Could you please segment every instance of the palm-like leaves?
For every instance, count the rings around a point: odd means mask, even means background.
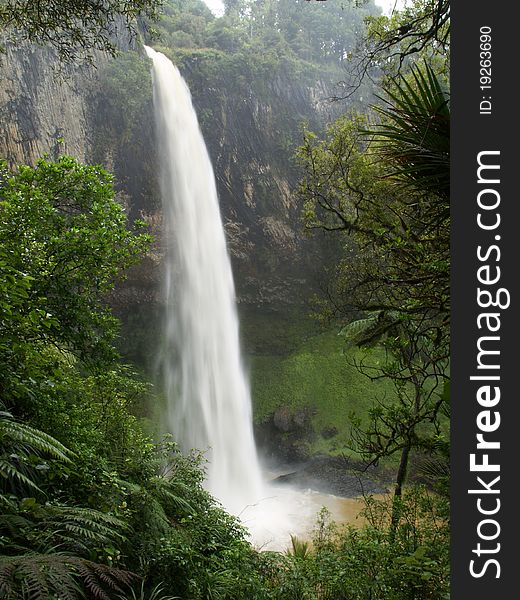
[[[308,558],[311,553],[311,547],[309,541],[304,541],[300,539],[295,535],[290,534],[291,543],[291,547],[287,551],[287,555],[292,556],[300,560]]]
[[[54,438],[44,432],[22,423],[16,422],[8,411],[0,411],[0,475],[7,486],[3,486],[0,482],[0,488],[8,487],[12,490],[25,490],[40,491],[35,481],[36,469],[34,458],[50,457],[70,464],[72,454],[69,450]]]
[[[385,89],[387,99],[381,99],[384,105],[373,107],[382,117],[382,123],[372,131],[373,139],[373,146],[378,154],[391,166],[391,175],[399,177],[417,190],[431,193],[444,199],[449,199],[450,173],[450,116],[449,97],[431,67],[427,63],[423,71],[418,67],[413,68],[409,78],[402,76],[395,80],[392,88]]]
[[[371,311],[365,318],[353,321],[346,325],[340,330],[339,335],[343,335],[349,344],[360,347],[372,347],[380,343],[382,339],[391,332],[399,328],[399,315],[394,311],[380,311]]]

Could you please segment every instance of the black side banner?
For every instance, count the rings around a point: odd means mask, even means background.
[[[519,303],[518,280],[520,259],[518,223],[516,217],[519,201],[518,100],[516,96],[518,25],[519,10],[516,3],[455,0],[452,4],[452,51],[451,62],[452,154],[451,177],[452,235],[452,451],[452,600],[503,598],[515,596],[517,587],[519,523],[518,506],[519,408],[518,377],[520,373],[518,346]]]

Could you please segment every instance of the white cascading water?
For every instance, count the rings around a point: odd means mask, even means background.
[[[250,392],[240,353],[239,326],[235,303],[235,290],[219,205],[213,169],[191,100],[190,92],[179,71],[166,56],[145,46],[153,65],[154,99],[160,151],[161,188],[167,244],[165,349],[162,356],[169,408],[168,427],[185,450],[195,448],[208,451],[207,488],[231,513],[238,514],[249,504],[262,497],[262,480],[253,436]]]
[[[253,542],[259,547],[280,550],[287,548],[291,533],[308,536],[316,513],[322,504],[328,504],[328,499],[309,490],[305,492],[272,486],[263,482],[253,436],[250,389],[241,359],[234,285],[221,217],[213,170],[187,86],[178,70],[165,55],[144,46],[153,63],[154,100],[159,144],[161,189],[166,237],[166,300],[165,341],[161,357],[169,411],[167,427],[185,451],[196,448],[207,452],[208,461],[206,487],[230,513],[237,515],[248,528]]]

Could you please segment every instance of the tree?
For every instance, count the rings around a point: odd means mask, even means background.
[[[446,55],[449,49],[450,39],[450,0],[413,0],[413,2],[391,18],[374,19],[368,33],[365,61],[397,59],[398,67],[402,67],[406,60],[414,55],[423,57],[434,54],[441,54]]]
[[[139,232],[142,224],[136,221],[133,232],[127,229],[124,208],[115,201],[111,176],[99,166],[84,166],[71,157],[61,157],[56,163],[41,159],[35,167],[21,166],[16,173],[9,172],[5,164],[0,166],[0,240],[3,261],[0,266],[6,275],[2,325],[0,340],[1,360],[6,365],[5,380],[0,382],[2,388],[14,379],[8,376],[9,371],[23,378],[22,372],[35,367],[36,361],[27,360],[26,352],[32,352],[39,343],[43,347],[51,345],[74,354],[86,364],[93,365],[102,361],[109,361],[116,355],[112,344],[118,325],[103,300],[125,269],[136,262],[149,244],[150,237]]]
[[[450,31],[450,0],[414,0],[401,10],[393,13],[391,17],[382,16],[369,18],[366,32],[359,42],[357,52],[352,56],[353,63],[351,69],[352,83],[346,97],[350,96],[359,88],[365,76],[377,73],[392,76],[405,72],[410,65],[419,58],[426,59],[431,63],[438,63],[445,74],[449,67]]]
[[[124,210],[115,200],[110,177],[101,167],[85,167],[67,156],[54,163],[42,159],[35,167],[21,167],[15,174],[2,167],[0,182],[0,502],[0,597],[18,600],[33,597],[65,599],[135,597],[137,572],[147,580],[139,586],[149,598],[165,584],[170,594],[200,598],[214,596],[226,583],[231,598],[260,597],[253,591],[239,595],[234,589],[259,587],[247,568],[244,572],[244,559],[252,566],[255,556],[238,521],[224,512],[203,488],[204,475],[198,457],[183,457],[173,443],[154,444],[130,410],[149,389],[126,369],[112,361],[111,342],[115,324],[102,300],[122,269],[135,261],[148,242],[147,236],[126,230]],[[219,576],[222,571],[232,573],[224,583]]]
[[[395,382],[396,402],[378,398],[371,412],[369,424],[355,423],[354,436],[359,451],[372,462],[395,453],[401,453],[395,495],[400,496],[405,479],[411,450],[433,451],[441,433],[440,411],[446,399],[444,392],[449,356],[449,99],[431,68],[426,66],[422,69],[416,67],[408,78],[401,76],[387,89],[385,103],[374,110],[382,117],[379,125],[368,127],[365,117],[356,116],[344,117],[331,128],[327,139],[320,142],[310,133],[299,153],[306,172],[301,185],[307,227],[346,233],[347,256],[340,262],[328,301],[332,311],[350,322],[342,332],[361,347],[381,342],[388,349],[389,361],[378,370],[358,365],[361,370],[373,378],[386,377]]]
[[[102,1],[80,0],[6,0],[0,4],[0,29],[6,33],[8,42],[19,44],[22,40],[53,47],[58,53],[61,60],[72,61],[81,53],[86,54],[87,58],[92,58],[92,50],[100,50],[115,55],[116,49],[114,37],[118,26],[125,25],[132,34],[135,29],[135,19],[141,16],[156,19],[161,0],[106,0]]]

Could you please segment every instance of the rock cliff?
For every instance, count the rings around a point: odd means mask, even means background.
[[[12,166],[19,164],[34,164],[44,153],[52,157],[62,153],[68,153],[84,161],[89,158],[91,137],[88,115],[89,109],[87,99],[83,91],[85,87],[95,76],[95,71],[89,67],[59,67],[51,51],[29,45],[19,48],[7,48],[5,55],[1,57],[0,70],[0,154]]]

